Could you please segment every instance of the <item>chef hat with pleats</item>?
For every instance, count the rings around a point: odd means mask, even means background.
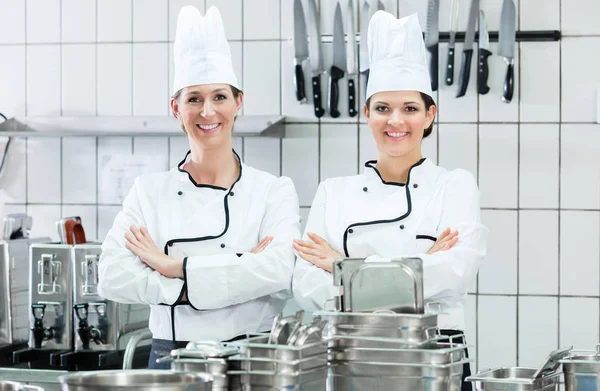
[[[384,11],[379,10],[371,18],[368,28],[368,47],[370,68],[367,89],[367,99],[377,92],[390,91],[418,91],[432,96],[431,84],[424,41],[421,28],[416,14],[399,19]]]
[[[240,88],[232,64],[230,48],[226,38],[221,15],[217,8],[213,6],[209,8],[203,17],[199,10],[193,6],[186,6],[181,9],[178,17],[176,35],[174,46],[174,72],[173,95],[181,89],[189,86],[221,83],[228,84],[236,88]]]

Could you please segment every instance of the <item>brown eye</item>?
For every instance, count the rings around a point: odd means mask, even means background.
[[[388,110],[388,107],[384,106],[377,106],[375,111],[384,112]]]
[[[221,94],[220,94],[216,96],[215,99],[215,100],[219,101],[226,100],[227,98],[227,97]]]

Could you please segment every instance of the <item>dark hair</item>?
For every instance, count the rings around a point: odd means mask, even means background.
[[[233,86],[229,85],[229,86],[234,97],[236,99],[241,95],[239,94],[243,94],[243,91]],[[181,96],[183,88],[179,90],[172,96],[173,99],[178,100],[179,100],[180,96]],[[187,134],[187,132],[183,124],[181,124],[181,127],[183,131]],[[234,120],[234,122],[237,118],[237,114]]]
[[[421,98],[423,99],[425,106],[426,111],[428,111],[429,110],[431,106],[435,106],[435,102],[432,97],[424,93],[420,92]],[[423,138],[427,137],[432,133],[433,127],[433,120],[432,123],[429,127],[424,130]],[[367,109],[370,110],[370,104],[371,98],[369,97],[366,102]]]
[[[240,94],[243,94],[243,91],[233,86],[229,85],[229,86],[234,97],[236,99],[238,98]],[[173,99],[177,100],[180,98],[183,89],[179,89],[172,97]]]

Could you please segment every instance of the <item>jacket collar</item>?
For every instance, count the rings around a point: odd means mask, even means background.
[[[241,159],[234,149],[233,152],[237,159],[239,166],[239,174],[237,178],[229,189],[227,188],[205,184],[198,184],[189,173],[183,168],[186,163],[191,159],[191,150],[187,152],[183,160],[178,164],[177,169],[182,175],[182,179],[188,179],[195,187],[200,188],[209,188],[217,190],[221,190],[226,191],[232,189],[241,179],[243,171],[243,164]]]
[[[407,183],[393,182],[388,182],[384,180],[376,166],[377,162],[376,160],[367,161],[365,164],[365,169],[364,174],[369,181],[375,181],[384,185],[404,187],[407,184],[413,183],[416,181],[420,181],[433,174],[433,169],[435,166],[428,158],[422,158],[410,167],[407,180]]]

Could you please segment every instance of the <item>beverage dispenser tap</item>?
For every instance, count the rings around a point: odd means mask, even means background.
[[[31,307],[34,320],[34,324],[31,329],[32,333],[35,343],[35,348],[40,349],[44,340],[48,340],[54,338],[55,334],[55,327],[44,327],[43,320],[46,308],[46,304],[32,304]]]
[[[89,304],[87,303],[74,304],[75,314],[78,320],[78,325],[77,332],[81,340],[84,349],[90,349],[90,341],[94,341],[97,345],[104,344],[103,337],[107,330],[108,323],[105,315],[105,311],[99,309],[104,307],[103,303],[97,307],[98,319],[98,327],[90,326],[88,322],[88,314]]]

